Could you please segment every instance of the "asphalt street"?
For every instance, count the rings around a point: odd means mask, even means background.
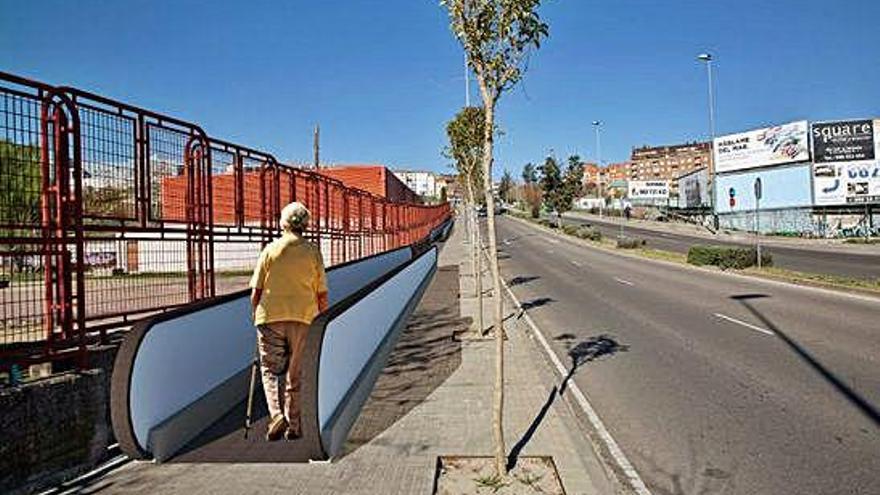
[[[846,252],[833,252],[774,245],[765,248],[773,255],[774,266],[802,272],[835,275],[866,279],[880,278],[880,255],[876,255]],[[647,239],[647,247],[686,254],[691,246],[698,244],[710,244],[740,246],[752,245],[723,239],[721,236],[716,240],[672,232],[664,232],[625,225],[624,230],[626,235]],[[571,217],[566,217],[564,222],[593,225],[607,237],[618,237],[620,230],[620,220],[589,220]]]
[[[880,494],[880,300],[727,275],[619,255],[575,244],[503,216],[497,223],[502,273],[564,363],[579,362],[573,377],[654,494]]]

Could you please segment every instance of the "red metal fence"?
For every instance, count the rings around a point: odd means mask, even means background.
[[[417,242],[449,216],[449,207],[392,203],[313,172],[282,165],[270,154],[210,137],[197,125],[72,88],[56,87],[0,72],[0,371],[13,364],[84,356],[87,343],[103,340],[109,328],[122,326],[145,315],[244,288],[261,247],[279,234],[278,219],[282,206],[292,201],[304,202],[313,214],[307,236],[320,245],[328,266]]]

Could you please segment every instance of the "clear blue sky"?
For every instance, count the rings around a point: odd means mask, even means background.
[[[333,162],[380,162],[396,167],[448,170],[440,153],[445,141],[443,125],[463,104],[462,55],[437,0],[358,0],[210,2],[0,0],[0,69],[57,84],[73,85],[200,123],[210,134],[270,151],[283,160],[309,160],[313,123],[322,126],[322,159]],[[542,10],[552,36],[532,59],[523,84],[502,99],[498,115],[505,134],[498,142],[498,167],[518,172],[526,161],[539,161],[552,149],[560,158],[574,152],[589,160],[596,155],[591,120],[603,120],[602,155],[608,161],[626,160],[633,145],[674,143],[707,137],[706,73],[694,55],[707,50],[717,57],[717,132],[725,133],[788,120],[880,116],[880,2],[873,0],[681,1],[625,0],[608,1],[548,0]]]

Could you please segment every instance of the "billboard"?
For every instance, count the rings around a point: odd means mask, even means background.
[[[820,206],[854,204],[880,203],[880,160],[873,161],[824,163],[813,164],[813,180],[815,204]]]
[[[682,176],[678,180],[678,187],[679,195],[678,204],[679,208],[697,208],[709,205],[708,169],[704,168]]]
[[[798,121],[773,127],[759,129],[715,138],[713,142],[713,156],[716,172],[721,173],[766,166],[797,162],[809,160],[810,156],[808,144],[809,139],[809,127],[807,121]]]
[[[761,209],[810,207],[812,203],[811,192],[811,164],[806,163],[796,165],[765,169],[760,169],[715,176],[715,205],[718,213],[732,213],[753,211],[756,206],[754,187],[755,180],[760,177],[762,182]]]
[[[642,200],[667,199],[669,196],[669,186],[668,181],[628,181],[628,198],[635,200]]]
[[[864,119],[857,120],[813,123],[811,127],[811,132],[813,140],[813,158],[815,163],[828,163],[854,161],[872,161],[880,158],[876,147],[880,144],[880,120],[872,120]]]

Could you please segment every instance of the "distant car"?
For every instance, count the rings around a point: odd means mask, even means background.
[[[487,215],[487,209],[485,205],[482,205],[477,208],[477,216],[480,217],[486,217]]]

